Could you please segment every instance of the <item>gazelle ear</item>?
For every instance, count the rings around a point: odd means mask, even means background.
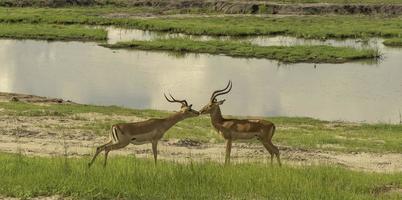
[[[189,108],[192,108],[192,104],[191,105],[190,103]]]
[[[221,105],[225,102],[225,99],[224,99],[220,101],[218,101],[218,104]]]

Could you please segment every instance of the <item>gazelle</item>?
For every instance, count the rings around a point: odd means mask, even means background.
[[[212,126],[223,136],[226,141],[226,149],[225,164],[230,163],[230,156],[232,144],[232,140],[243,139],[251,139],[256,138],[261,142],[271,155],[271,164],[272,164],[274,156],[275,155],[280,166],[281,165],[280,158],[279,149],[273,144],[271,140],[274,134],[275,130],[275,126],[272,122],[264,120],[233,119],[227,119],[223,118],[221,113],[220,106],[224,103],[225,99],[218,101],[216,98],[221,95],[226,94],[230,92],[232,88],[232,83],[230,80],[228,84],[224,89],[214,91],[210,99],[209,103],[200,110],[200,114],[210,114]]]
[[[112,126],[112,130],[110,134],[110,139],[107,143],[97,147],[96,152],[90,163],[87,165],[91,166],[100,152],[105,151],[105,155],[104,166],[106,165],[108,154],[111,150],[115,150],[120,149],[125,147],[131,143],[135,145],[148,143],[152,143],[152,149],[154,157],[155,165],[157,161],[157,146],[158,142],[169,129],[178,122],[188,118],[199,116],[199,112],[192,109],[192,105],[188,105],[187,100],[177,100],[170,94],[171,99],[164,95],[167,101],[173,103],[180,103],[181,107],[180,111],[166,118],[158,119],[151,119],[144,121],[140,122],[128,123],[124,123],[116,124]]]

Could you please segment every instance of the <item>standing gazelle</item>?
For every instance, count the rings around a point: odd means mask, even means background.
[[[279,165],[281,165],[280,159],[279,150],[271,141],[275,131],[275,126],[272,122],[263,120],[231,119],[227,119],[223,118],[221,112],[220,107],[224,102],[226,100],[217,101],[217,97],[221,95],[229,93],[232,88],[232,84],[230,80],[228,84],[223,90],[217,90],[213,92],[209,103],[200,110],[200,114],[210,114],[212,124],[215,129],[223,136],[226,141],[226,151],[225,162],[226,164],[230,163],[230,156],[232,144],[232,141],[238,139],[249,139],[256,138],[261,142],[271,155],[271,162],[272,164],[274,155],[276,156],[278,161]]]
[[[157,161],[157,146],[158,142],[169,129],[178,122],[188,118],[199,116],[199,112],[192,109],[192,105],[188,105],[187,100],[177,100],[170,95],[171,99],[164,95],[167,101],[174,103],[174,102],[182,104],[180,111],[166,118],[158,119],[151,119],[144,121],[140,122],[128,123],[124,123],[116,124],[112,126],[112,130],[110,134],[110,140],[105,144],[97,147],[96,152],[92,160],[88,165],[91,166],[100,152],[105,151],[105,155],[104,166],[106,166],[107,158],[108,154],[111,150],[115,150],[120,149],[125,147],[131,143],[137,145],[139,144],[152,143],[152,149],[154,157],[155,165]]]

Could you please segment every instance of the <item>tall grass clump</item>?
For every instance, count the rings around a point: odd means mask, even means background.
[[[402,173],[387,174],[356,172],[336,167],[324,166],[316,166],[292,167],[288,166],[280,167],[257,163],[241,164],[235,164],[227,166],[212,162],[183,164],[161,161],[156,167],[151,160],[136,159],[132,157],[119,157],[111,158],[108,165],[105,169],[97,161],[91,169],[86,168],[89,158],[69,158],[70,171],[64,170],[64,158],[55,157],[51,158],[25,157],[20,161],[16,160],[14,154],[0,154],[0,195],[25,198],[39,196],[62,195],[82,199],[109,199],[113,198],[130,199],[280,199],[395,199],[401,197],[399,193],[390,191],[382,191],[381,188],[388,187],[402,187]]]

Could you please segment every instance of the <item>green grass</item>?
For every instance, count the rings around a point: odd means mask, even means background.
[[[402,4],[402,1],[400,0],[271,0],[271,2],[286,3],[324,3],[343,4]]]
[[[117,115],[134,116],[147,118],[152,117],[165,117],[170,113],[165,111],[147,110],[140,110],[124,108],[116,106],[98,106],[94,105],[74,104],[59,104],[41,105],[28,103],[18,102],[0,102],[0,108],[4,108],[8,111],[4,113],[12,116],[30,116],[34,117],[41,116],[66,116],[83,113],[98,113],[106,115],[110,115],[114,114]]]
[[[285,166],[281,167],[255,163],[243,164],[234,164],[226,167],[213,162],[180,164],[171,162],[160,161],[156,167],[151,160],[136,159],[132,157],[113,157],[108,160],[108,164],[106,168],[101,167],[101,157],[90,170],[87,166],[88,158],[69,158],[55,157],[49,158],[33,157],[11,154],[0,154],[0,195],[25,198],[40,196],[50,196],[56,194],[77,199],[329,199],[362,199],[366,200],[375,199],[400,199],[401,193],[391,192],[385,188],[402,188],[402,173],[386,174],[358,172],[330,166],[295,167]]]
[[[235,36],[258,35],[286,35],[304,38],[324,39],[331,38],[356,38],[379,37],[400,37],[402,30],[402,21],[400,17],[390,17],[390,18],[370,16],[290,16],[278,18],[274,17],[241,16],[233,17],[218,17],[214,15],[210,15],[210,17],[176,17],[170,18],[163,17],[150,18],[146,19],[125,17],[123,18],[116,18],[106,17],[113,13],[133,15],[141,13],[152,12],[147,8],[113,8],[109,7],[103,8],[94,7],[86,8],[77,8],[59,8],[55,9],[45,8],[0,8],[0,22],[15,23],[70,24],[103,25],[114,25],[124,27],[148,30],[172,32],[199,35],[226,35]]]
[[[107,39],[107,32],[102,29],[93,29],[75,25],[68,26],[60,25],[36,24],[0,24],[0,38],[27,39],[53,40],[72,40],[99,41]]]
[[[236,57],[242,57],[263,58],[279,60],[279,61],[291,63],[301,62],[324,63],[338,63],[361,59],[369,59],[378,58],[380,55],[378,51],[374,50],[364,49],[364,50],[347,47],[336,47],[321,45],[279,46],[259,46],[244,42],[238,42],[215,40],[201,41],[183,38],[177,38],[173,39],[159,39],[151,41],[143,41],[135,40],[128,42],[119,42],[115,44],[102,44],[102,46],[115,49],[125,48],[126,49],[155,50],[182,52],[184,53],[189,52],[198,53],[221,54]]]
[[[130,26],[143,29],[152,30],[174,32],[178,32],[197,35],[228,35],[235,36],[258,35],[286,35],[304,38],[316,39],[339,38],[360,38],[377,36],[380,37],[388,37],[399,36],[402,31],[402,22],[401,18],[388,18],[360,16],[292,16],[279,18],[273,17],[259,17],[247,16],[245,17],[221,17],[199,18],[166,18],[168,19],[159,18],[144,20],[136,22],[127,20],[126,26]]]
[[[23,7],[31,6],[48,6],[52,7],[69,6],[103,6],[107,5],[122,6],[133,6],[133,1],[131,0],[81,0],[76,1],[58,0],[57,1],[53,0],[0,0],[0,6],[25,6]],[[351,4],[355,3],[364,4],[401,4],[401,0],[271,0],[266,2],[289,3],[323,3],[346,4]],[[246,0],[242,1],[246,3]],[[163,2],[163,0],[160,1]]]
[[[304,149],[316,149],[346,152],[373,152],[384,153],[389,152],[398,153],[402,153],[402,125],[378,124],[363,124],[340,122],[332,122],[300,117],[271,117],[267,119],[276,124],[277,130],[273,138],[273,143]],[[167,117],[171,112],[151,110],[137,110],[113,106],[71,105],[40,105],[17,102],[0,102],[1,115],[18,117],[20,116],[36,118],[45,116],[71,119],[76,120],[78,125],[76,127],[66,126],[50,127],[55,132],[64,130],[76,129],[90,131],[94,133],[106,136],[110,131],[111,124],[122,121],[106,120],[88,121],[77,116],[77,114],[84,113],[99,113],[106,116],[118,115],[123,116],[135,116],[146,119],[153,117]],[[222,137],[211,127],[209,116],[200,116],[202,117],[193,118],[182,121],[168,131],[164,138],[168,139],[190,139],[205,142],[223,142]]]
[[[384,40],[383,44],[387,46],[400,47],[402,47],[402,38],[390,38],[392,39],[388,39]]]

